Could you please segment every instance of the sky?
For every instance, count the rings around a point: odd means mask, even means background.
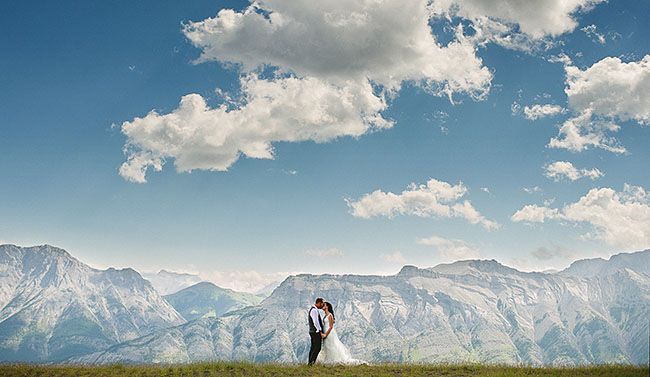
[[[142,271],[170,270],[195,273],[225,287],[251,291],[295,273],[393,274],[406,264],[428,267],[461,259],[493,259],[525,271],[564,268],[575,260],[650,248],[650,126],[650,51],[647,1],[611,1],[585,0],[524,2],[503,0],[325,1],[272,0],[256,2],[191,1],[14,2],[1,5],[0,49],[0,242],[22,245],[53,244],[94,267],[132,267]]]

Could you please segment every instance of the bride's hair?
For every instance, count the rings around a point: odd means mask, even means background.
[[[333,314],[332,315],[332,319],[335,320],[335,317],[333,307],[331,303],[327,302],[323,303],[327,306],[329,313]]]

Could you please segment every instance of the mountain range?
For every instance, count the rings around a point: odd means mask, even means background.
[[[0,322],[0,360],[57,361],[92,363],[125,362],[185,362],[203,360],[247,360],[265,362],[305,362],[308,349],[306,313],[314,297],[322,296],[334,304],[339,337],[355,357],[370,362],[460,362],[521,363],[537,365],[564,365],[598,363],[623,363],[642,364],[648,362],[648,313],[650,305],[650,250],[613,256],[609,260],[597,259],[577,261],[563,271],[551,273],[523,272],[505,266],[493,260],[468,260],[426,268],[406,266],[395,276],[352,275],[297,275],[289,277],[259,304],[250,296],[225,306],[217,293],[241,297],[238,293],[222,289],[208,283],[200,283],[163,298],[134,270],[92,270],[60,249],[50,247],[22,248],[0,245],[0,303],[3,307]],[[48,273],[28,274],[15,272],[26,270],[13,259],[28,259],[38,266],[51,265],[56,255],[67,263],[49,273],[50,279],[59,280],[79,275],[100,276],[115,274],[123,277],[104,284],[104,291],[95,291],[103,278],[77,277],[65,285],[48,285],[53,294],[41,298],[47,307],[66,308],[58,311],[51,310],[49,331],[40,332],[32,325],[42,316],[28,304],[23,302],[23,322],[4,323],[12,307],[17,307],[16,293],[26,286],[39,286]],[[98,302],[111,302],[117,298],[105,298],[111,292],[122,292],[130,289],[134,298],[126,303],[137,318],[129,322],[126,314],[110,319],[131,331],[119,338],[108,330],[116,327],[80,314],[96,307]],[[27,358],[27,344],[36,349],[35,336],[49,346],[36,358]],[[108,340],[87,344],[86,326]],[[138,322],[140,331],[134,331],[123,323]],[[59,322],[66,324],[67,333],[55,330]],[[135,310],[133,302],[148,309]],[[61,348],[65,344],[78,344],[73,347]],[[71,289],[76,295],[65,295]]]
[[[141,277],[135,270],[129,268],[118,270],[111,268],[104,270],[94,269],[74,258],[64,250],[49,245],[24,248],[11,245],[1,245],[0,253],[0,361],[29,361],[38,362],[63,360],[73,356],[105,349],[109,346],[140,337],[159,329],[181,324],[185,321],[177,311],[159,295],[149,282]]]

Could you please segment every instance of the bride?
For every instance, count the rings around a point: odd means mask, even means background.
[[[334,330],[335,319],[333,307],[330,302],[325,302],[323,309],[325,313],[325,323],[328,328],[325,334],[322,345],[321,352],[318,354],[317,363],[328,364],[363,364],[363,361],[353,358],[348,350],[339,339],[335,329]]]

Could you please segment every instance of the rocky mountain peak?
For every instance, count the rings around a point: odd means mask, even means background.
[[[583,278],[589,278],[601,275],[606,275],[614,273],[621,270],[628,269],[637,273],[650,274],[650,249],[633,253],[621,253],[613,255],[608,259],[599,258],[585,259],[575,261],[567,268],[559,273],[566,276],[571,276]]]
[[[102,349],[119,342],[143,335],[154,330],[180,324],[185,320],[132,268],[99,270],[94,269],[74,258],[65,250],[48,245],[24,247],[2,245],[0,249],[0,353],[3,361],[34,361],[59,360],[75,354]]]
[[[429,268],[429,270],[443,274],[456,275],[474,275],[483,273],[492,274],[510,275],[515,274],[521,274],[522,272],[513,268],[506,266],[495,260],[491,259],[492,260],[464,260],[446,264],[442,264]]]

